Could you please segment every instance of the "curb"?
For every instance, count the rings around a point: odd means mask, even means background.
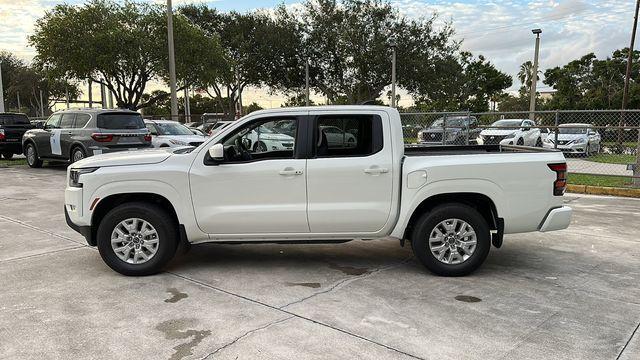
[[[593,186],[583,185],[567,184],[567,192],[585,194],[614,196],[625,197],[640,198],[640,189],[627,188],[609,187]]]

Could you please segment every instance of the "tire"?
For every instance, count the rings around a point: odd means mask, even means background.
[[[535,147],[543,147],[543,144],[541,138],[539,138],[541,137],[537,138],[535,145]]]
[[[268,151],[267,147],[265,143],[261,141],[258,142],[254,144],[253,151],[256,152],[266,152]]]
[[[87,156],[86,155],[84,151],[81,146],[75,146],[70,153],[70,163],[74,163],[83,159]]]
[[[585,149],[583,156],[586,158],[590,157],[590,147],[591,147],[590,143],[587,143]]]
[[[26,144],[24,151],[27,160],[27,164],[32,168],[41,168],[43,163],[43,162],[38,156],[37,150],[34,144],[30,142]]]
[[[520,146],[524,145],[524,141],[523,138],[521,138],[517,140],[516,145],[520,145]]]
[[[119,273],[128,276],[143,276],[155,274],[161,271],[174,256],[177,248],[179,235],[177,231],[178,227],[173,217],[161,208],[152,204],[141,202],[133,202],[120,205],[108,212],[99,224],[97,232],[97,244],[99,252],[103,260],[110,268]],[[130,231],[123,225],[132,226],[133,222],[127,222],[134,219],[140,220],[135,231]],[[116,228],[124,235],[128,233],[134,235],[133,241],[118,234]],[[155,232],[155,236],[150,232],[148,227],[142,222],[147,222]],[[115,248],[125,248],[130,247],[117,255]],[[112,239],[115,235],[117,240],[112,247]],[[142,254],[149,258],[146,261]],[[117,241],[118,237],[124,241]],[[142,230],[146,230],[146,236]],[[144,243],[139,242],[144,239]]]
[[[438,206],[422,216],[415,225],[411,238],[412,246],[414,254],[426,268],[435,274],[442,276],[463,276],[469,274],[482,265],[488,255],[491,245],[489,228],[483,216],[475,209],[467,205],[456,203],[449,203]],[[453,225],[454,229],[445,234],[442,230],[446,230],[442,224]],[[469,236],[461,238],[456,238],[455,233],[459,233],[465,230]],[[438,241],[437,230],[445,236],[440,237],[444,241]],[[473,236],[470,230],[475,234],[475,246],[471,247]],[[464,242],[469,243],[466,250],[463,250]],[[439,260],[434,252],[438,253],[443,260]],[[453,224],[451,220],[457,220],[457,225]],[[437,251],[438,247],[443,248],[443,251]],[[453,233],[454,235],[447,237],[449,233]],[[452,259],[457,252],[456,259]]]
[[[11,160],[13,158],[14,154],[11,152],[4,152],[3,154],[2,152],[2,157],[7,160]]]

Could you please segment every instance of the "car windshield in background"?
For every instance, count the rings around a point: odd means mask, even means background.
[[[136,113],[105,113],[97,115],[97,127],[104,129],[141,129],[146,128],[143,120],[141,115]]]
[[[469,121],[469,117],[452,117],[446,119],[446,127],[466,127]],[[431,126],[431,128],[442,128],[444,119],[442,118],[437,118]]]
[[[492,126],[494,126],[502,128],[517,128],[521,126],[522,121],[520,120],[500,120],[493,123]]]
[[[30,124],[28,117],[26,115],[18,114],[0,114],[0,125],[25,125]]]
[[[193,133],[190,129],[183,125],[178,123],[155,123],[156,126],[160,135],[193,135]]]
[[[559,127],[559,134],[586,134],[587,132],[587,128],[585,127]]]

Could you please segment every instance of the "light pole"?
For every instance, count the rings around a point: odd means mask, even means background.
[[[178,120],[178,111],[177,98],[176,81],[175,58],[175,54],[173,32],[172,5],[172,0],[167,0],[167,16],[168,38],[168,46],[169,68],[169,78],[171,97],[171,113],[170,115],[172,120]]]
[[[306,94],[305,103],[308,108],[310,102],[309,101],[310,96],[309,83],[309,59],[307,56],[305,66],[305,86]]]
[[[4,97],[3,92],[2,75],[1,66],[2,62],[0,60],[0,112],[5,112]]]
[[[392,50],[392,64],[391,83],[392,81],[391,88],[391,107],[396,108],[396,54],[397,42],[395,37],[391,37],[389,40],[389,45]]]
[[[530,95],[530,100],[529,119],[533,121],[535,118],[535,110],[537,77],[538,69],[538,65],[539,49],[541,29],[533,29],[532,33],[536,35],[534,61],[533,65],[531,82]]]

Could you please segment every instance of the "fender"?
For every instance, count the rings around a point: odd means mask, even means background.
[[[473,178],[465,179],[443,179],[429,183],[416,190],[408,189],[403,189],[400,214],[397,224],[391,234],[391,237],[402,238],[411,217],[416,210],[416,208],[426,200],[434,196],[439,195],[457,193],[474,193],[486,196],[494,203],[499,217],[502,214],[508,213],[508,204],[505,199],[502,188],[497,184],[487,179]]]

